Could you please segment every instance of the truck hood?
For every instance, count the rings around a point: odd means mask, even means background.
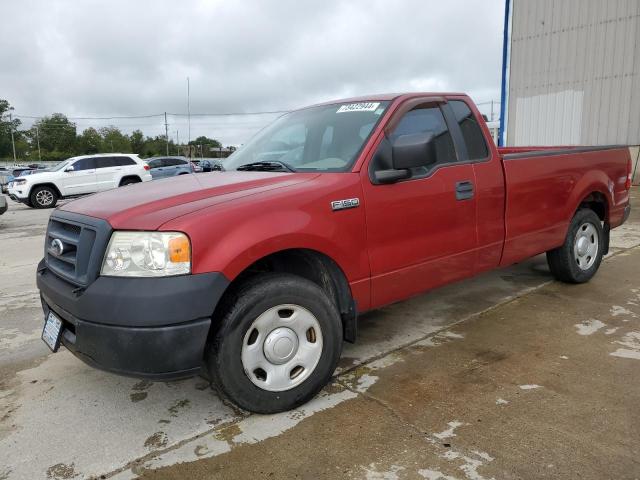
[[[293,185],[316,178],[318,173],[234,172],[236,171],[183,175],[167,179],[135,184],[88,196],[60,207],[61,210],[77,213],[107,220],[116,229],[155,230],[168,221],[189,213],[246,196]]]

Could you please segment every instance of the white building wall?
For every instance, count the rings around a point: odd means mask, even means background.
[[[571,145],[640,144],[640,0],[512,0],[512,7],[506,136],[506,145]]]

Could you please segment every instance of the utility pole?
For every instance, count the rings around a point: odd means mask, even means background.
[[[491,108],[490,121],[493,121],[494,119],[494,102],[495,101],[491,100]]]
[[[168,113],[164,112],[165,125],[165,129],[166,147],[166,154],[168,157],[169,153],[169,140],[168,131],[167,114]]]
[[[179,131],[180,130],[176,130],[176,142],[177,152],[179,155],[180,151],[179,132]]]
[[[187,98],[188,118],[188,136],[189,154],[189,158],[191,158],[190,139],[190,131],[191,133],[190,124],[190,81],[188,76],[187,79]]]
[[[37,125],[35,126],[36,132],[37,143],[38,151],[38,156],[40,162],[41,160],[41,153],[39,139],[39,129]]]
[[[13,129],[12,116],[12,112],[15,108],[11,107],[10,106],[9,111],[10,127],[11,137],[13,152],[14,164],[17,163],[16,151],[15,146],[14,133]]]

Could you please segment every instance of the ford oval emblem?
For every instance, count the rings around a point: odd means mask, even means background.
[[[52,240],[50,245],[51,253],[52,253],[57,256],[61,256],[64,252],[64,246],[61,240],[56,238]]]

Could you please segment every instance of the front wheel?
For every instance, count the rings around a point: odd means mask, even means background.
[[[292,409],[308,401],[328,383],[336,367],[342,349],[342,329],[340,317],[335,306],[320,287],[307,279],[289,274],[270,273],[259,275],[247,281],[228,299],[220,323],[207,348],[207,362],[213,385],[223,394],[243,409],[258,413],[274,413]]]
[[[58,195],[56,191],[52,188],[47,186],[38,186],[34,187],[29,197],[29,201],[28,205],[34,208],[40,209],[49,208],[54,208],[58,200]]]
[[[589,209],[581,209],[574,216],[570,224],[564,244],[556,249],[547,252],[547,259],[551,272],[556,279],[568,283],[583,283],[589,281],[596,273],[600,265],[603,256],[604,238],[602,224],[596,213]]]

